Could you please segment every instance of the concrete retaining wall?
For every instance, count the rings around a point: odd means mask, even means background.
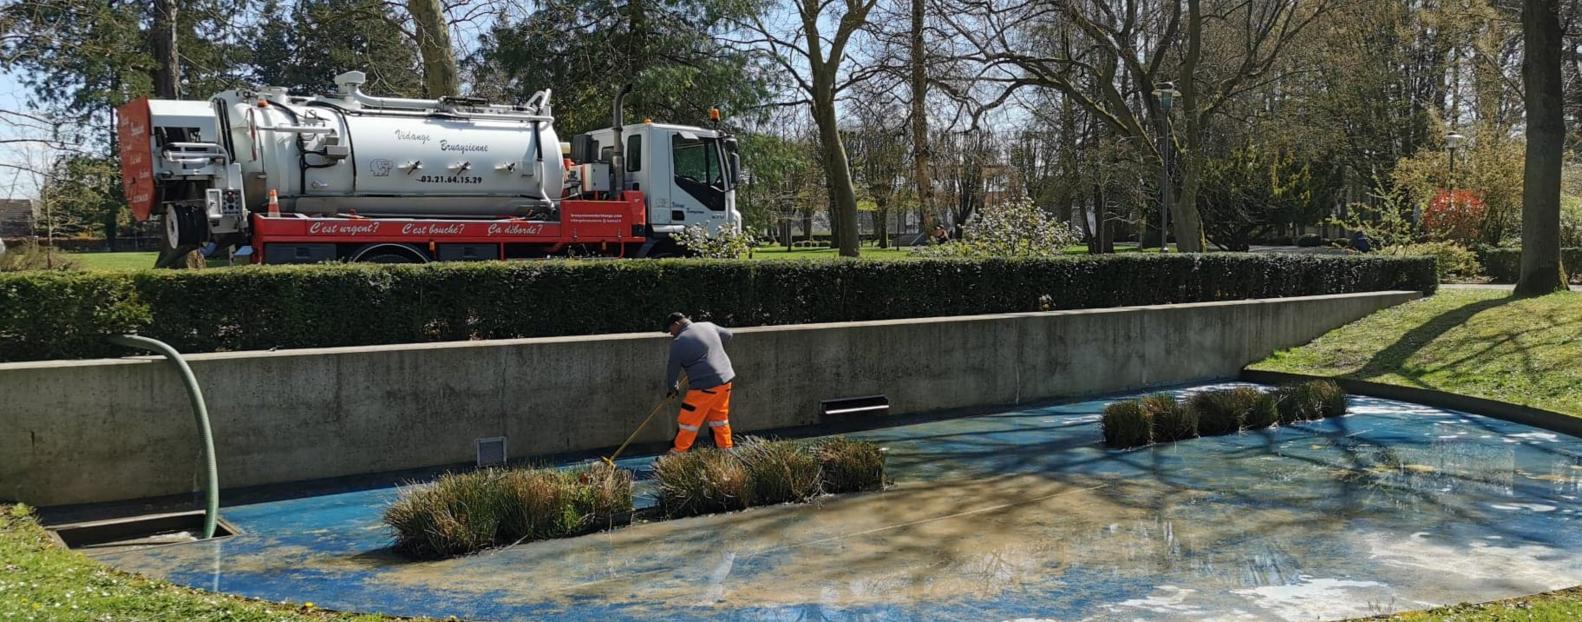
[[[469,462],[479,437],[507,436],[512,459],[618,445],[660,397],[667,337],[657,333],[196,355],[189,358],[209,401],[222,481],[228,488]],[[820,399],[886,393],[896,413],[1017,403],[1235,376],[1244,365],[1373,312],[1420,296],[1415,291],[1143,307],[739,329],[730,349],[738,375],[732,426],[745,432],[817,423]],[[178,375],[160,360],[140,358],[0,364],[0,496],[39,505],[95,502],[185,493],[198,486],[198,439]],[[662,442],[675,432],[668,412],[641,440]]]

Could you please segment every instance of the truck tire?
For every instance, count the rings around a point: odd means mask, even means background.
[[[189,262],[188,255],[199,248],[207,234],[207,229],[204,215],[196,209],[168,205],[162,217],[164,221],[160,229],[162,241],[155,263],[155,268],[180,269],[188,267]]]
[[[420,250],[406,244],[381,243],[363,247],[350,255],[352,261],[358,263],[401,264],[415,264],[428,263],[431,259]]]
[[[172,250],[178,250],[184,247],[196,247],[202,244],[207,236],[207,224],[205,215],[195,208],[175,205],[167,205],[164,215],[165,245]]]
[[[416,259],[407,254],[391,252],[378,252],[380,253],[367,255],[359,259],[359,263],[396,264],[405,264],[418,263]]]

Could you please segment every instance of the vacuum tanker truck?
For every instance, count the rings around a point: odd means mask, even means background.
[[[139,99],[120,107],[117,123],[125,191],[137,220],[160,223],[163,264],[208,244],[246,249],[255,263],[304,263],[334,261],[405,263],[582,255],[655,258],[680,252],[671,235],[696,225],[714,234],[742,226],[734,195],[741,168],[735,140],[718,128],[718,112],[712,112],[715,129],[649,122],[626,125],[620,112],[625,89],[615,96],[612,127],[574,136],[563,144],[556,133],[548,89],[514,105],[491,104],[475,98],[447,97],[434,100],[379,97],[362,93],[365,74],[353,71],[336,76],[336,96],[301,96],[276,87],[224,91],[205,101]]]

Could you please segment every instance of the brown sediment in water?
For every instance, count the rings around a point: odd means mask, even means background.
[[[1288,510],[1276,509],[1248,512],[1234,521],[1182,523],[1169,520],[1170,508],[1201,501],[1208,493],[1177,489],[1155,483],[1024,475],[899,487],[883,493],[826,499],[812,505],[785,505],[730,514],[644,524],[575,539],[532,543],[454,560],[383,566],[376,581],[506,595],[504,602],[537,603],[590,599],[609,604],[640,602],[692,607],[701,602],[750,602],[767,606],[814,602],[842,606],[987,597],[1031,585],[1051,586],[1073,564],[1111,568],[1115,573],[1144,575],[1180,563],[1183,548],[1206,550],[1221,538],[1244,535],[1247,520],[1286,524],[1296,519]],[[313,564],[326,569],[371,561],[342,559]]]

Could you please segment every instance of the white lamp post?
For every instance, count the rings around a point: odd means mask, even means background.
[[[1172,190],[1170,178],[1170,170],[1173,146],[1170,114],[1173,107],[1174,98],[1181,93],[1174,88],[1173,82],[1163,82],[1151,94],[1157,99],[1163,115],[1164,129],[1160,139],[1161,167],[1161,189],[1162,199],[1160,224],[1161,230],[1161,254],[1168,251],[1168,232]]]
[[[1450,206],[1452,213],[1456,208],[1456,180],[1455,176],[1456,156],[1456,150],[1466,138],[1457,132],[1453,130],[1445,136],[1445,140],[1448,151],[1449,159],[1449,198],[1451,202]]]

